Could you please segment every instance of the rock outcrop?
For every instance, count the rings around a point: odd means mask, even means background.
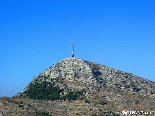
[[[97,63],[90,62],[76,58],[68,58],[61,61],[50,67],[46,70],[42,72],[36,77],[33,79],[36,80],[41,81],[46,79],[46,81],[51,81],[49,80],[58,78],[61,79],[65,79],[69,81],[77,81],[79,82],[93,84],[91,85],[103,87],[104,86],[111,86],[111,87],[115,86],[116,88],[125,89],[129,91],[133,91],[138,92],[142,94],[155,94],[155,83],[146,79],[142,78],[130,73],[128,73],[111,68]]]

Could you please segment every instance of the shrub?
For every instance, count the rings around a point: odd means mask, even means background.
[[[84,102],[86,103],[90,103],[87,98],[86,100],[85,98]]]
[[[44,99],[53,100],[59,100],[60,98],[60,94],[63,90],[61,89],[57,86],[54,87],[54,84],[53,84],[49,82],[44,81],[40,83],[35,81],[34,83],[30,83],[28,87],[23,93],[24,95],[25,93],[27,97],[31,99],[46,100]]]
[[[96,114],[92,114],[91,116],[98,116]]]

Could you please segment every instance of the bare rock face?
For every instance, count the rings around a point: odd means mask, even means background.
[[[88,64],[83,61],[83,60],[76,58],[69,58],[65,59],[59,62],[52,66],[48,69],[44,71],[39,74],[38,78],[42,77],[46,77],[48,81],[49,80],[53,78],[60,78],[70,80],[79,80],[84,81],[88,80],[88,79],[93,77],[93,73],[91,69]]]
[[[57,79],[57,78],[61,79],[65,79],[69,81],[74,81],[79,82],[92,84],[93,86],[102,87],[115,87],[121,89],[123,89],[129,91],[133,91],[138,92],[142,94],[155,94],[155,83],[146,79],[142,78],[130,73],[128,73],[111,68],[97,63],[90,62],[76,58],[68,58],[59,62],[52,66],[48,69],[42,72],[36,77],[35,76],[34,80],[38,80],[40,81],[44,80],[49,81],[52,79]]]

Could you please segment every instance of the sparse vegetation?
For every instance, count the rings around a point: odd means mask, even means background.
[[[96,114],[92,114],[91,116],[98,116]]]
[[[40,112],[41,116],[51,116],[49,113],[45,112],[41,112],[41,114]]]
[[[64,96],[63,95],[62,99],[66,100],[66,99],[70,101],[71,100],[76,100],[82,98],[82,97],[84,94],[85,90],[81,90],[83,91],[70,92]]]
[[[85,99],[84,102],[86,103],[90,103],[88,99]]]
[[[103,114],[98,115],[100,116],[121,116],[119,114],[111,113],[107,113]]]
[[[107,102],[103,100],[99,103],[102,105],[108,104],[107,103]]]

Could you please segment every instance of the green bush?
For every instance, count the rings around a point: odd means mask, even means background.
[[[103,105],[107,104],[107,102],[105,101],[101,101],[100,104]]]
[[[45,112],[41,112],[41,116],[51,116],[49,113]]]
[[[84,102],[86,103],[90,103],[87,98],[86,100],[85,98]]]
[[[64,90],[62,90],[57,86],[53,86],[55,85],[49,82],[44,81],[40,83],[35,81],[34,83],[30,83],[28,87],[23,93],[24,95],[25,93],[27,97],[31,99],[46,100],[44,99],[52,100],[56,100],[60,99],[60,93]]]
[[[67,92],[69,93],[63,96],[59,96],[61,95],[59,94],[65,90],[61,89],[57,86],[56,87],[54,82],[48,82],[44,81],[39,83],[40,82],[34,81],[36,82],[31,82],[28,87],[23,93],[24,95],[25,93],[27,97],[31,99],[46,100],[44,99],[53,100],[66,100],[66,99],[70,101],[71,100],[75,100],[80,99],[81,96],[84,96],[85,91],[84,89],[80,91],[72,92]]]
[[[91,116],[98,116],[96,114],[92,114]]]
[[[66,99],[70,101],[71,100],[75,100],[80,99],[80,97],[84,95],[85,90],[81,90],[83,91],[70,92],[67,92],[69,93],[62,97],[63,100],[67,100]]]

